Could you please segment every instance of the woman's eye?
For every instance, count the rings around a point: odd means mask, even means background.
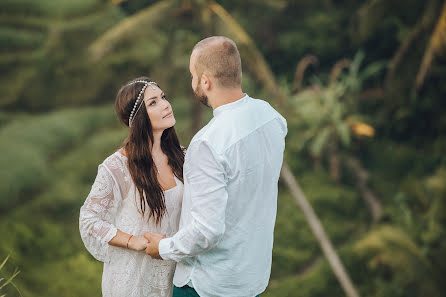
[[[150,106],[152,106],[156,104],[156,101],[151,101],[149,105]]]
[[[165,94],[164,96],[163,94],[162,99],[167,100],[167,98]]]

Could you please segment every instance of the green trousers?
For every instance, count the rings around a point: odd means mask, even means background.
[[[173,291],[173,297],[199,297],[199,296],[196,291],[192,288],[186,285],[182,287],[178,287],[174,286]]]
[[[173,297],[199,297],[199,296],[196,291],[192,288],[186,285],[182,287],[178,287],[174,286],[173,291]],[[255,296],[258,297],[260,296]]]

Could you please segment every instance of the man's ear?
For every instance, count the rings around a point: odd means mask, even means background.
[[[201,82],[202,86],[201,84],[202,89],[209,91],[212,85],[212,83],[208,74],[204,73],[202,75]]]

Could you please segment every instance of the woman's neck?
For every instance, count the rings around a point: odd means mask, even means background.
[[[162,130],[161,132],[157,132],[153,131],[153,139],[152,152],[152,156],[159,156],[160,152],[162,155],[161,142]]]

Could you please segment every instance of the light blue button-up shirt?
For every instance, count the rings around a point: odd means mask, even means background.
[[[187,150],[184,166],[184,193],[179,232],[175,236],[161,240],[159,246],[160,256],[166,260],[174,260],[178,262],[173,283],[178,287],[184,286],[191,281],[198,294],[203,297],[229,296],[234,297],[252,297],[266,290],[270,275],[272,258],[273,236],[277,205],[278,181],[282,164],[287,130],[286,120],[265,101],[251,98],[247,95],[236,101],[216,108],[212,120],[194,136]]]

